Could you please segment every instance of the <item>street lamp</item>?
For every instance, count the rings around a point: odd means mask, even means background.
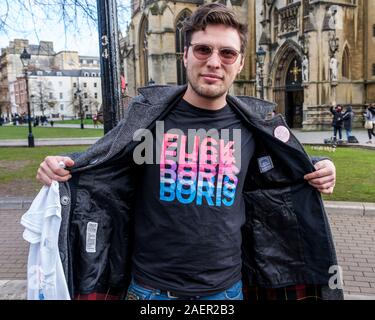
[[[82,104],[81,95],[81,91],[79,87],[76,92],[77,95],[79,100],[79,109],[80,111],[81,129],[84,129],[83,116]]]
[[[149,81],[148,82],[149,87],[150,86],[155,84],[155,82],[151,77]]]
[[[257,61],[260,69],[259,80],[260,78],[261,94],[261,99],[264,99],[264,84],[263,80],[264,78],[263,74],[263,70],[266,53],[262,47],[261,46],[258,49],[257,53],[256,51]]]
[[[29,95],[28,80],[28,76],[27,71],[28,73],[28,68],[31,57],[31,56],[27,51],[25,47],[22,53],[21,52],[20,58],[22,62],[24,68],[24,72],[26,88],[27,109],[28,113],[28,126],[29,130],[28,139],[28,147],[33,147],[35,146],[34,142],[34,138],[32,132],[31,119],[30,104]]]

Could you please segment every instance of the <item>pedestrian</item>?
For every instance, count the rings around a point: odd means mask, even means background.
[[[98,128],[99,127],[98,122],[98,118],[97,114],[94,114],[93,119],[92,117],[94,128]]]
[[[354,112],[352,111],[352,107],[353,106],[349,105],[344,113],[342,117],[343,119],[344,128],[346,132],[347,141],[349,142],[350,140],[349,136],[350,137],[352,137],[352,125],[354,117]]]
[[[169,300],[239,300],[256,298],[252,293],[256,288],[259,297],[270,296],[287,299],[342,299],[342,290],[329,286],[331,267],[337,264],[333,242],[320,194],[332,194],[335,182],[335,168],[331,160],[320,158],[310,159],[280,116],[266,121],[264,116],[276,107],[272,103],[249,97],[233,97],[227,92],[244,66],[247,36],[246,27],[240,23],[232,10],[217,2],[200,6],[184,24],[185,48],[183,57],[189,84],[180,87],[156,85],[139,89],[140,95],[131,102],[124,120],[85,152],[67,156],[49,156],[41,163],[36,179],[48,186],[53,180],[60,181],[61,213],[62,220],[59,249],[72,298],[89,299],[118,298],[123,292],[126,299]]]
[[[371,103],[364,114],[365,120],[365,129],[367,129],[367,131],[369,139],[366,143],[371,144],[372,142],[372,136],[375,136],[374,128],[375,122],[375,103]]]
[[[51,118],[50,123],[51,127],[55,126],[54,125],[54,122]]]
[[[330,107],[330,111],[333,115],[332,123],[333,131],[333,139],[335,143],[337,140],[337,132],[339,135],[339,139],[341,142],[342,138],[342,134],[343,118],[342,109],[341,105],[337,105],[335,108],[332,106]]]

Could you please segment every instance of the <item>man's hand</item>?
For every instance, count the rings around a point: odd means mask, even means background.
[[[336,180],[336,169],[332,161],[326,159],[318,162],[314,166],[317,171],[311,173],[304,176],[304,179],[308,181],[308,183],[317,189],[324,194],[332,194],[335,186]]]
[[[55,156],[47,156],[42,163],[41,163],[37,172],[36,179],[40,182],[45,185],[51,185],[53,180],[61,182],[65,182],[71,178],[71,175],[69,171],[64,169],[66,167],[70,167],[74,165],[74,161],[69,157]]]

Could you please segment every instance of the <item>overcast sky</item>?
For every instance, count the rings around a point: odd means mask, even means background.
[[[38,44],[40,40],[53,41],[55,52],[66,50],[71,50],[78,51],[80,55],[99,55],[98,38],[98,32],[95,23],[89,22],[79,13],[77,21],[73,21],[69,25],[67,32],[65,32],[64,25],[59,16],[59,12],[54,12],[51,9],[47,14],[35,6],[32,7],[34,18],[26,9],[22,14],[18,4],[11,0],[10,3],[10,8],[7,20],[7,25],[2,31],[0,28],[0,48],[8,47],[9,41],[18,38],[29,39],[29,43],[34,44]],[[130,11],[121,10],[119,20],[120,29],[125,35],[126,26],[130,19]],[[5,0],[0,0],[0,19],[4,10]],[[131,0],[117,0],[118,4],[122,3],[128,7]],[[96,5],[96,0],[88,0]],[[74,24],[74,23],[78,25],[78,31]]]

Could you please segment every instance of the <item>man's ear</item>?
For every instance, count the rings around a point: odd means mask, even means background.
[[[245,56],[243,55],[242,54],[241,63],[239,67],[239,69],[237,73],[237,74],[241,74],[240,73],[242,70],[244,66],[245,60]]]
[[[188,47],[185,46],[184,48],[183,59],[184,65],[186,69],[187,66],[187,61]]]

